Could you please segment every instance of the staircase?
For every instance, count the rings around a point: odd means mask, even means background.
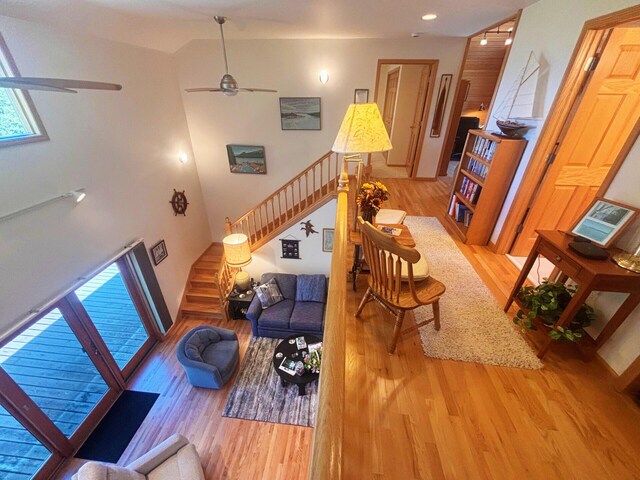
[[[328,152],[234,222],[227,218],[225,222],[225,234],[242,233],[248,236],[251,251],[255,251],[312,212],[337,196],[338,180],[342,172],[337,153]],[[184,315],[214,318],[228,318],[227,297],[233,288],[234,278],[238,270],[230,267],[225,262],[222,244],[214,242],[192,267],[180,311],[180,317]]]
[[[180,317],[186,316],[219,319],[226,318],[221,309],[220,292],[218,285],[219,267],[223,254],[223,248],[221,243],[213,243],[192,266],[180,309]]]

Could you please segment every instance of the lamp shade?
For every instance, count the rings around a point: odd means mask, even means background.
[[[232,234],[227,236],[223,239],[223,243],[226,263],[232,267],[242,267],[247,265],[251,262],[252,258],[247,236],[243,234]]]
[[[383,121],[380,112],[376,103],[365,103],[363,104],[351,104],[348,109],[334,143],[332,151],[339,153],[369,153],[386,151],[393,148]]]

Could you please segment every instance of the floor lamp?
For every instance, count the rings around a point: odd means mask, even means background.
[[[351,104],[346,113],[332,148],[333,152],[345,154],[343,158],[344,163],[358,163],[357,178],[358,189],[361,184],[363,162],[361,153],[373,153],[387,151],[393,148],[377,104],[372,102],[363,104]],[[353,226],[355,231],[357,223],[358,208],[356,208]]]

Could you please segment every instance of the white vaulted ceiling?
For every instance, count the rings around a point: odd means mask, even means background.
[[[214,14],[229,16],[225,32],[229,38],[244,39],[289,38],[405,38],[413,32],[423,32],[428,35],[467,36],[515,13],[519,9],[531,4],[536,0],[410,0],[1,0],[0,14],[37,22],[80,33],[84,33],[141,46],[172,52],[194,39],[219,38],[219,32],[211,19]],[[433,21],[422,21],[421,15],[435,12],[439,17]]]

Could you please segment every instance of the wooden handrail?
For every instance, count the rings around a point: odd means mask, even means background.
[[[252,251],[258,248],[272,238],[274,230],[281,230],[282,225],[291,220],[301,212],[330,195],[335,195],[338,178],[340,174],[338,159],[338,155],[328,152],[271,194],[263,201],[236,220],[227,224],[231,233],[242,233],[247,234]]]
[[[338,480],[342,478],[344,420],[345,362],[346,330],[345,318],[346,304],[346,290],[348,227],[348,179],[345,162],[339,181],[336,219],[329,285],[329,289],[324,328],[322,365],[319,383],[319,395],[316,425],[314,431],[311,459],[308,478],[314,480]]]

